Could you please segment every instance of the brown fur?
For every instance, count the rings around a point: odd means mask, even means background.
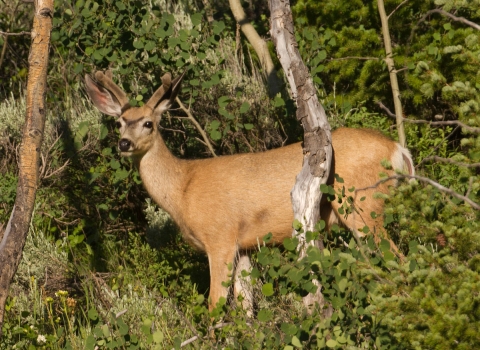
[[[199,249],[205,251],[209,258],[211,280],[210,291],[210,306],[215,305],[219,298],[227,296],[227,289],[220,283],[228,279],[228,264],[233,263],[237,251],[254,247],[267,233],[272,232],[274,242],[280,243],[292,234],[293,214],[290,193],[303,162],[302,144],[298,143],[261,153],[240,154],[200,160],[184,160],[174,157],[167,148],[157,128],[160,114],[171,105],[162,101],[154,112],[145,107],[127,109],[122,115],[116,115],[122,126],[120,130],[121,139],[133,142],[130,150],[121,153],[126,156],[132,156],[138,168],[145,188],[156,203],[170,214],[173,219],[179,226],[186,240]],[[413,169],[409,153],[393,141],[372,130],[340,128],[332,133],[334,156],[332,171],[344,179],[344,183],[337,183],[332,175],[328,182],[337,189],[343,187],[360,189],[373,185],[378,181],[380,172],[387,172],[379,163],[385,159],[402,168]],[[321,218],[326,221],[328,227],[335,223],[342,224],[358,233],[357,229],[369,226],[371,230],[382,231],[383,218],[372,219],[370,214],[373,210],[378,214],[383,213],[383,202],[372,197],[375,191],[386,192],[388,184],[384,183],[373,189],[363,191],[358,197],[366,196],[366,200],[355,204],[364,211],[346,218],[338,213],[339,205],[337,201],[330,203],[323,199],[321,207]],[[89,94],[95,102],[109,99],[98,95],[101,91],[95,92],[95,82],[86,78]],[[119,110],[118,106],[96,104],[101,111]],[[147,121],[154,123],[152,128],[144,127]],[[143,118],[141,122],[135,123],[139,118]]]

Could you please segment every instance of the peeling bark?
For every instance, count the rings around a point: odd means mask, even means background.
[[[322,196],[319,185],[327,183],[332,158],[331,137],[330,127],[324,110],[318,100],[312,78],[301,58],[295,38],[293,21],[289,2],[285,0],[270,0],[269,4],[271,15],[271,34],[274,41],[278,56],[284,70],[297,106],[296,116],[304,129],[304,158],[302,170],[296,179],[296,183],[291,192],[292,203],[295,219],[302,223],[305,232],[314,230],[316,224],[320,219],[320,201]],[[316,301],[326,317],[331,313],[331,308],[325,304],[320,285],[316,280],[317,291],[314,295],[310,294],[303,299],[304,303],[310,310]],[[307,247],[305,234],[299,235],[302,256],[305,255]],[[317,244],[323,250],[323,244],[320,240]]]
[[[26,117],[19,154],[19,172],[15,204],[5,231],[0,238],[0,336],[4,317],[5,304],[12,278],[16,272],[21,258],[33,211],[37,186],[41,144],[42,144],[45,121],[45,99],[48,58],[53,12],[53,0],[36,0],[35,5],[35,13],[31,35],[32,39],[31,48],[29,56],[29,68],[26,99],[27,104]]]

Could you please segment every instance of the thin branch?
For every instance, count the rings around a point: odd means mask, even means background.
[[[120,317],[128,311],[129,310],[125,309],[121,311],[116,314],[115,317],[116,318],[118,319]]]
[[[454,120],[452,121],[434,121],[420,120],[416,120],[404,118],[404,121],[407,122],[414,124],[428,124],[432,126],[451,125],[459,126],[468,131],[474,133],[480,133],[480,127],[472,127],[465,124],[459,121]]]
[[[396,68],[395,73],[397,73],[401,72],[405,70],[407,70],[410,68],[406,67],[402,67],[404,68],[397,69]]]
[[[0,35],[7,36],[16,36],[27,35],[31,35],[31,32],[27,32],[25,31],[13,33],[9,32],[6,32],[0,31]]]
[[[214,157],[217,157],[211,144],[204,130],[203,129],[191,113],[190,111],[191,110],[186,108],[178,97],[176,97],[176,101],[179,105],[182,110],[187,114],[188,118],[195,126],[200,133],[211,153]]]
[[[210,329],[207,330],[211,331],[217,329],[222,328],[229,325],[233,325],[235,323],[231,322],[226,322],[228,323],[220,323],[214,326],[208,328]],[[181,343],[180,347],[183,347],[191,343],[200,338],[198,335],[193,337],[192,337]]]
[[[389,117],[396,119],[396,115],[390,111],[390,109],[384,105],[381,101],[376,101],[377,105],[379,105],[379,107],[385,111]]]
[[[459,166],[470,168],[476,168],[480,167],[480,163],[470,163],[458,162],[454,160],[437,156],[430,156],[423,159],[422,162],[433,161],[437,161],[452,164]]]
[[[331,58],[327,60],[330,61],[338,61],[351,59],[364,60],[380,60],[380,58],[376,57],[366,57],[352,56],[348,56],[350,57],[335,58]]]
[[[416,25],[413,27],[408,40],[408,43],[411,43],[412,40],[416,30],[420,23],[424,22],[428,16],[434,13],[438,13],[448,17],[455,21],[461,22],[478,30],[480,30],[480,26],[477,24],[466,19],[462,17],[458,17],[452,14],[441,9],[434,9],[429,11],[417,21]],[[407,53],[408,55],[408,50]]]
[[[407,2],[409,1],[407,0],[405,0],[397,6],[387,17],[388,20],[401,6],[402,6]]]
[[[362,191],[370,189],[374,189],[381,184],[391,180],[411,179],[415,179],[420,181],[431,185],[440,191],[459,199],[465,202],[473,208],[480,211],[480,204],[474,202],[469,198],[458,193],[451,189],[447,188],[440,184],[428,178],[416,175],[411,175],[397,174],[380,180],[374,184],[374,185],[359,189],[356,189],[355,192]]]
[[[66,159],[68,160],[59,168],[53,171],[48,172],[48,171],[44,174],[43,179],[47,179],[57,174],[62,172],[70,163],[70,159]]]
[[[438,13],[447,17],[455,21],[460,22],[469,26],[477,30],[480,30],[480,25],[477,24],[471,21],[470,21],[463,17],[459,17],[452,14],[442,9],[435,9],[428,11],[422,18],[419,22],[423,20],[429,15],[434,13]]]

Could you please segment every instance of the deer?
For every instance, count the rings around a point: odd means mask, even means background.
[[[229,155],[204,159],[182,159],[173,155],[167,147],[158,128],[162,114],[171,107],[179,91],[185,73],[172,80],[171,73],[165,73],[161,78],[162,84],[145,104],[139,107],[131,107],[126,94],[113,80],[112,71],[96,71],[93,78],[85,74],[85,85],[88,96],[101,113],[115,117],[120,136],[118,146],[121,156],[131,157],[138,170],[144,186],[149,195],[177,224],[185,239],[194,247],[205,252],[208,258],[210,275],[209,310],[213,309],[221,298],[227,298],[229,290],[221,283],[231,279],[230,267],[235,263],[236,256],[256,247],[265,235],[271,232],[271,243],[281,244],[285,238],[292,236],[292,224],[294,217],[290,196],[290,192],[301,169],[304,156],[301,142],[262,152]],[[320,207],[320,218],[326,222],[326,231],[335,224],[346,227],[360,237],[364,235],[360,229],[367,225],[371,232],[383,232],[383,216],[371,217],[370,212],[383,213],[384,202],[372,196],[375,191],[386,193],[392,182],[379,182],[379,173],[394,174],[395,168],[413,175],[414,170],[412,158],[408,150],[377,131],[365,129],[339,128],[332,132],[333,161],[327,184],[335,189],[348,188],[364,189],[365,201],[355,200],[354,205],[362,210],[366,215],[346,215],[340,210],[341,204],[337,200],[330,202],[323,197]],[[381,165],[382,159],[392,163],[390,171]],[[240,287],[234,282],[236,296]],[[335,174],[344,180],[342,184]]]

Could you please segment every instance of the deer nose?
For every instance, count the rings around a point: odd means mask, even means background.
[[[129,151],[131,145],[131,141],[127,139],[121,139],[118,144],[120,151],[125,152]]]

